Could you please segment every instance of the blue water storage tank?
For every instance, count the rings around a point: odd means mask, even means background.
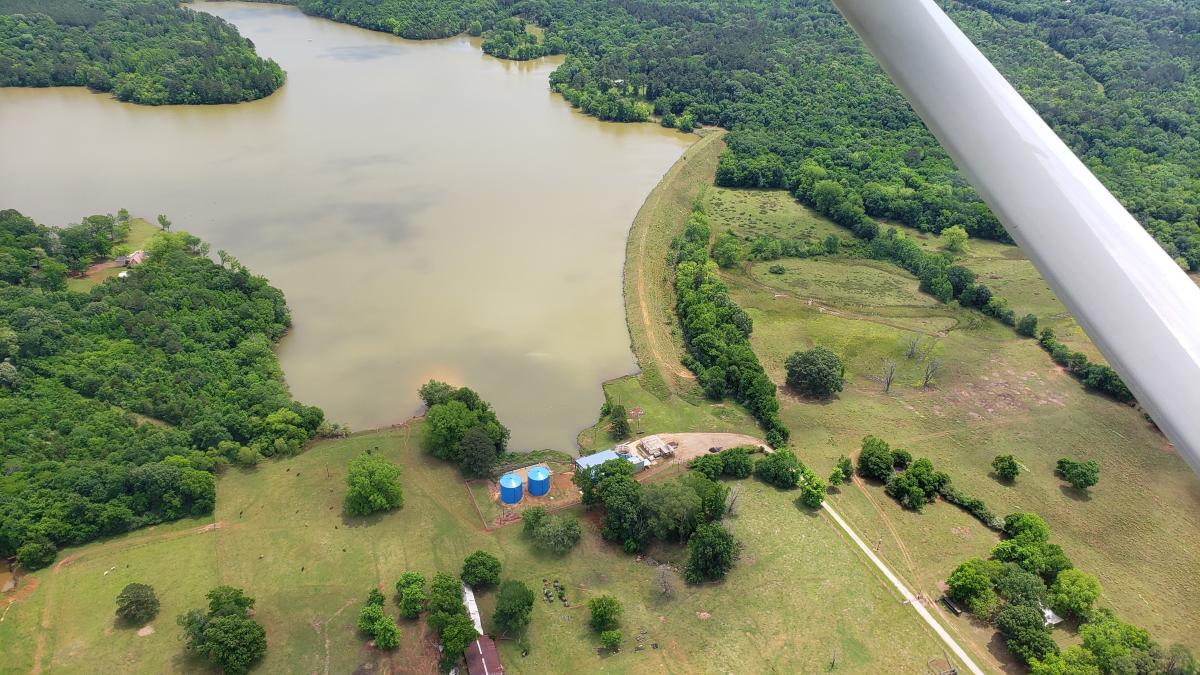
[[[547,494],[550,488],[550,472],[548,468],[540,466],[536,466],[528,469],[528,491],[531,496],[543,496]]]
[[[520,502],[523,495],[522,482],[520,477],[514,473],[508,473],[501,477],[500,482],[500,496],[502,503],[512,505]]]

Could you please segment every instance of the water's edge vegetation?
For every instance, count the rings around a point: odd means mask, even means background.
[[[241,36],[237,28],[219,17],[182,7],[173,0],[0,0],[0,86],[48,87],[53,86],[85,86],[93,90],[112,93],[119,100],[144,104],[212,104],[245,102],[266,97],[283,85],[285,74],[276,62],[258,56],[251,41]]]
[[[295,402],[288,393],[273,347],[292,324],[283,294],[222,250],[213,262],[207,245],[186,232],[160,232],[147,245],[145,261],[129,268],[123,278],[109,280],[83,292],[67,288],[67,272],[124,252],[129,215],[95,215],[67,227],[45,227],[13,210],[0,211],[0,447],[5,461],[0,481],[0,558],[14,557],[26,570],[39,568],[54,560],[56,549],[158,523],[212,512],[215,499],[214,471],[223,464],[253,465],[264,457],[295,454],[318,432],[333,432],[320,409]]]

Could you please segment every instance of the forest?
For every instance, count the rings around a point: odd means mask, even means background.
[[[106,254],[125,236],[124,216],[93,216],[67,228],[47,228],[13,210],[0,211],[0,265],[5,270],[0,293],[0,558],[15,555],[24,566],[35,567],[53,560],[54,549],[164,521],[211,512],[215,497],[214,469],[228,462],[250,464],[265,456],[294,453],[323,426],[323,411],[291,401],[272,348],[291,325],[283,294],[222,251],[219,264],[207,257],[207,246],[188,233],[160,233],[150,243],[147,262],[130,269],[127,279],[111,279],[84,293],[64,289],[65,268],[76,258],[79,241]]]
[[[273,61],[260,58],[249,40],[242,37],[234,26],[212,15],[183,8],[172,0],[0,0],[0,86],[86,86],[96,91],[111,92],[119,100],[145,104],[203,104],[234,103],[262,98],[276,91],[286,79],[283,70]]]
[[[668,126],[716,125],[731,130],[718,181],[722,185],[796,190],[803,166],[816,164],[845,189],[847,204],[869,215],[936,232],[957,224],[976,237],[1007,240],[1006,233],[828,0],[612,0],[537,0],[453,2],[446,0],[298,0],[303,11],[408,37],[442,37],[464,31],[482,35],[492,54],[527,59],[541,51],[560,51],[568,57],[551,77],[552,87],[585,113],[611,121],[645,121],[655,114]],[[1069,4],[1036,0],[944,0],[940,4],[1183,268],[1200,271],[1200,33],[1200,8],[1181,0],[1078,0]],[[516,34],[507,19],[516,15],[545,29],[541,43]]]

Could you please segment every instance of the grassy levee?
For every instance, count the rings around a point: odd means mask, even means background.
[[[695,199],[711,186],[719,157],[724,147],[722,130],[710,130],[670,168],[642,205],[629,231],[624,272],[624,299],[631,346],[641,373],[614,379],[603,384],[608,399],[629,409],[640,408],[644,414],[633,430],[648,433],[672,431],[727,431],[756,435],[762,433],[754,418],[734,402],[713,405],[705,400],[693,376],[680,362],[685,350],[675,308],[673,269],[669,261],[671,241],[682,232]],[[579,433],[578,444],[585,451],[604,449],[615,442],[607,433],[608,422],[603,420]]]
[[[829,519],[795,507],[795,493],[778,491],[752,480],[741,481],[740,512],[725,521],[746,547],[731,576],[724,583],[678,587],[674,599],[659,599],[650,589],[656,568],[599,539],[594,520],[585,517],[583,541],[563,558],[536,553],[516,526],[485,533],[456,470],[417,449],[415,422],[411,428],[382,430],[317,444],[298,457],[226,473],[218,483],[218,509],[213,518],[151,529],[67,551],[59,566],[31,575],[38,585],[28,597],[12,606],[0,626],[0,672],[211,672],[202,664],[185,656],[175,615],[204,603],[203,594],[218,583],[241,587],[256,599],[255,616],[267,629],[269,652],[255,673],[433,672],[435,656],[421,622],[401,621],[401,646],[393,653],[377,652],[355,631],[354,621],[369,588],[379,586],[389,598],[388,614],[398,613],[390,600],[396,579],[406,570],[459,572],[462,559],[474,549],[486,549],[502,558],[505,578],[522,579],[539,594],[542,578],[566,583],[571,607],[536,601],[529,635],[533,651],[523,659],[515,640],[499,640],[506,671],[514,673],[581,672],[815,672],[836,659],[839,672],[919,672],[929,658],[942,654],[940,643],[858,557]],[[347,518],[342,511],[347,459],[369,450],[402,465],[406,504],[401,511],[364,519]],[[114,597],[131,580],[154,585],[163,603],[151,636],[113,623]],[[619,654],[597,654],[598,640],[587,626],[586,599],[600,593],[616,594],[626,609],[621,623],[626,640]],[[649,552],[657,560],[682,563],[684,548],[659,545]],[[479,594],[486,629],[490,629],[495,592]],[[644,629],[646,649],[635,651],[635,636]]]
[[[631,346],[641,370],[640,378],[645,389],[663,399],[672,394],[696,396],[698,391],[691,374],[679,363],[684,350],[681,333],[675,311],[673,269],[668,260],[672,240],[681,234],[695,199],[711,184],[721,152],[724,148],[723,131],[713,130],[702,137],[672,166],[648,196],[631,225],[627,243],[623,282],[627,324],[631,335]]]
[[[839,454],[853,454],[865,434],[876,434],[949,472],[958,488],[979,497],[1000,515],[1024,509],[1047,518],[1055,538],[1081,569],[1096,575],[1104,588],[1101,604],[1114,608],[1122,618],[1146,627],[1158,641],[1200,647],[1200,587],[1194,580],[1200,577],[1200,483],[1162,436],[1135,409],[1089,392],[1050,360],[1033,340],[1021,338],[998,322],[954,305],[941,305],[919,291],[915,278],[891,264],[842,257],[754,263],[724,274],[733,298],[754,319],[753,347],[774,381],[784,383],[784,361],[791,352],[821,343],[843,356],[847,369],[846,389],[829,402],[812,402],[781,391],[782,414],[800,456],[822,474],[828,474]],[[933,504],[919,514],[903,510],[876,485],[848,486],[829,499],[895,568],[931,597],[939,596],[939,583],[964,558],[987,555],[998,537],[962,511],[946,503]],[[1035,311],[1065,333],[1074,323],[1016,247],[974,241],[965,262],[1020,311]],[[759,212],[764,193],[715,189],[708,194],[713,229],[748,232],[747,219],[765,227]],[[1101,482],[1084,495],[1052,475],[1057,458],[1092,458],[1101,462]],[[905,358],[904,342],[915,333],[923,336],[925,351],[944,363],[930,388],[922,387],[922,360]],[[1009,658],[990,630],[959,617],[951,625],[1002,661]],[[1025,468],[1013,485],[1001,483],[991,475],[990,461],[997,454],[1014,454]],[[795,223],[796,230],[776,232],[779,236],[798,236],[811,212],[791,202],[781,213],[768,211],[773,219]],[[886,359],[898,363],[898,376],[889,393],[883,393],[882,372]],[[1065,645],[1076,637],[1063,627],[1055,635]],[[784,274],[769,273],[772,265],[783,265]],[[1081,331],[1074,334],[1078,346],[1087,342]]]

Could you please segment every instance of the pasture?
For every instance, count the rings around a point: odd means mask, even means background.
[[[499,641],[508,672],[812,672],[836,662],[839,673],[917,671],[943,651],[938,641],[846,542],[830,518],[796,507],[794,493],[778,491],[753,480],[740,481],[739,511],[726,523],[746,547],[727,581],[690,588],[678,582],[674,599],[659,598],[650,587],[656,567],[599,539],[593,519],[584,515],[584,536],[579,546],[562,558],[535,552],[516,525],[485,533],[457,471],[418,450],[414,425],[320,442],[299,456],[226,473],[218,483],[218,508],[213,518],[151,529],[67,551],[57,566],[31,575],[38,587],[10,610],[0,629],[5,672],[88,672],[136,669],[142,672],[201,672],[205,666],[185,657],[174,616],[204,603],[203,593],[219,583],[241,587],[256,599],[255,616],[267,628],[269,650],[257,672],[428,672],[435,662],[421,622],[401,621],[402,645],[393,653],[377,652],[355,633],[354,621],[370,587],[380,587],[390,599],[396,579],[406,570],[459,572],[463,558],[474,549],[489,550],[504,561],[504,577],[523,580],[537,592],[545,578],[567,584],[570,607],[536,601],[530,632],[532,652],[523,659],[514,640]],[[402,510],[361,520],[342,513],[346,462],[369,450],[402,464],[405,504]],[[154,585],[163,603],[152,634],[144,636],[113,622],[114,597],[131,580]],[[623,650],[616,654],[597,654],[598,640],[587,626],[586,599],[601,592],[616,595],[625,606]],[[660,544],[646,555],[681,566],[684,549]],[[493,591],[479,595],[487,629],[495,602]],[[645,630],[645,650],[635,650],[635,636]]]
[[[1101,601],[1128,620],[1144,626],[1160,641],[1200,646],[1193,626],[1200,624],[1200,518],[1200,482],[1138,410],[1089,392],[1050,360],[1033,340],[1021,338],[1000,323],[954,305],[939,305],[917,290],[917,281],[891,264],[841,258],[756,262],[724,274],[734,300],[754,318],[753,346],[775,383],[784,383],[784,361],[790,353],[819,344],[833,349],[846,361],[846,386],[841,394],[824,403],[801,399],[780,388],[782,412],[798,454],[821,474],[827,474],[840,454],[854,454],[863,436],[875,434],[950,473],[958,487],[985,500],[998,515],[1026,509],[1041,514],[1078,567],[1097,576],[1105,590]],[[903,510],[877,486],[846,486],[830,499],[862,534],[881,542],[881,552],[890,564],[932,597],[940,595],[938,585],[964,558],[987,554],[997,537],[956,507],[938,502],[919,514]],[[1018,309],[1058,318],[1055,327],[1075,325],[1027,261],[1010,245],[973,241],[965,263]],[[1101,466],[1101,482],[1084,495],[1052,475],[1059,457],[1097,459]],[[1013,485],[1003,484],[990,475],[992,457],[1012,453],[1026,468]],[[1003,659],[1005,649],[991,644],[992,633],[956,618],[953,622]],[[751,206],[759,196],[753,190],[737,198],[718,188],[708,199]],[[897,363],[897,377],[888,394],[883,391],[883,368],[886,361]],[[942,363],[930,387],[923,387],[923,368],[930,358]],[[909,338],[922,337],[922,352],[912,359],[904,355]],[[802,223],[808,211],[797,204],[791,217]],[[745,227],[713,219],[714,230]],[[784,264],[783,276],[767,272],[770,264]]]

